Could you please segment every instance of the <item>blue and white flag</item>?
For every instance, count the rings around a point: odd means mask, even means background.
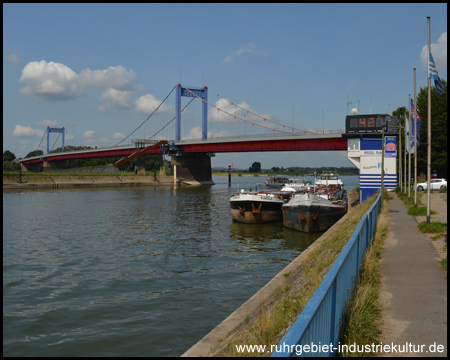
[[[409,119],[405,114],[405,128],[406,136],[405,138],[406,142],[405,147],[406,153],[410,154],[409,153],[411,148],[410,145],[410,138]]]
[[[440,78],[438,74],[436,66],[430,50],[429,52],[429,56],[428,73],[430,79],[434,79],[436,91],[438,96],[442,95],[444,92],[444,85],[440,79]]]
[[[414,134],[415,130],[414,120],[416,119],[417,123],[417,147],[421,146],[420,145],[420,129],[422,125],[422,122],[419,115],[418,110],[415,114],[414,109],[414,102],[412,98],[411,100],[411,120],[412,118],[411,125],[411,144],[410,142],[411,148],[411,154],[414,154],[414,148],[415,138]]]

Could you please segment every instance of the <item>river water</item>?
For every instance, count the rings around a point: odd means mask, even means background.
[[[216,185],[196,187],[96,188],[88,189],[26,190],[3,190],[3,356],[180,356],[248,299],[320,236],[300,233],[283,227],[281,223],[251,225],[232,222],[228,198],[242,188],[249,189],[265,179],[261,177],[232,177],[232,186],[228,189],[228,177],[212,177]],[[343,176],[348,191],[358,185],[358,176]]]

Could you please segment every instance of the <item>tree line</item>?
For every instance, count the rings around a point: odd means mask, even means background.
[[[301,175],[314,174],[315,171],[317,174],[330,173],[336,173],[340,175],[359,175],[359,169],[352,167],[313,167],[290,167],[284,168],[283,166],[279,167],[273,167],[269,170],[265,170],[261,169],[261,162],[254,162],[249,168],[248,172],[260,172],[271,173],[284,174],[293,173]]]
[[[431,88],[431,169],[432,173],[436,173],[437,177],[447,179],[447,82],[443,80],[445,90],[444,94],[438,97],[434,87]],[[428,142],[428,87],[423,87],[417,95],[417,105],[418,113],[422,121],[422,125],[419,132],[420,138],[420,145],[417,150],[417,174],[427,174]],[[405,124],[405,117],[409,115],[409,110],[405,106],[397,108],[392,115],[398,116],[399,120],[404,130]],[[402,148],[399,150],[404,157],[405,151],[405,136],[404,131],[401,132],[402,140]]]
[[[159,170],[163,162],[162,155],[146,155],[144,156],[140,156],[119,166],[119,171],[134,171],[135,166],[144,166],[146,170],[150,171],[153,170]],[[80,159],[69,160],[68,159],[66,169],[76,168],[98,166],[112,164],[121,159],[123,157],[112,157],[108,158]],[[18,171],[20,167],[15,154],[8,150],[3,153],[3,171]],[[65,152],[70,151],[92,149],[92,147],[85,147],[65,146]],[[33,157],[43,155],[42,149],[28,153],[25,158]],[[50,151],[50,153],[55,153],[62,152],[61,146],[60,148]]]

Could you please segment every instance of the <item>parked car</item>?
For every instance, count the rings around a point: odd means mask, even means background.
[[[430,184],[431,190],[438,190],[442,189],[447,188],[447,182],[445,179],[439,178],[437,179],[432,179],[430,180]],[[427,182],[422,182],[424,183],[418,183],[417,186],[417,190],[420,191],[427,190]]]

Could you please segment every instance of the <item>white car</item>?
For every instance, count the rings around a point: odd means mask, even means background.
[[[447,188],[447,182],[445,179],[439,178],[441,179],[432,179],[430,180],[430,184],[431,190],[438,190]],[[427,190],[427,182],[422,182],[424,183],[418,183],[417,186],[417,190],[420,191]]]

